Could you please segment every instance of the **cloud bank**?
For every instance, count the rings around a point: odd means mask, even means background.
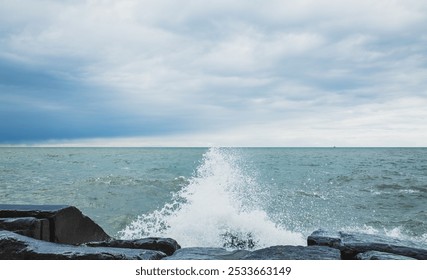
[[[427,2],[420,0],[336,1],[332,0],[272,1],[207,1],[134,0],[114,1],[104,0],[82,1],[21,1],[1,0],[0,13],[0,143],[9,144],[60,143],[91,145],[205,146],[210,145],[253,146],[424,146],[427,142],[427,34]]]

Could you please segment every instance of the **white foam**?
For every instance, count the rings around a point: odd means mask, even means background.
[[[119,234],[121,238],[130,239],[148,236],[159,236],[175,238],[183,247],[198,246],[212,246],[242,248],[256,248],[279,244],[302,245],[306,243],[302,234],[289,231],[271,221],[263,207],[268,202],[264,199],[264,188],[251,176],[243,169],[237,152],[229,149],[217,148],[211,148],[205,154],[202,162],[193,178],[189,179],[189,184],[176,194],[172,202],[161,209],[150,213],[141,215],[123,230]]]

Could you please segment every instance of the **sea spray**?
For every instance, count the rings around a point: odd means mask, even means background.
[[[267,202],[266,188],[257,183],[256,179],[244,167],[238,152],[235,150],[223,148],[210,148],[204,155],[202,161],[195,174],[181,190],[174,194],[172,201],[166,204],[160,209],[140,216],[119,233],[120,238],[131,239],[149,236],[159,236],[175,238],[183,247],[196,246],[211,246],[235,249],[254,249],[271,245],[284,244],[299,245],[306,244],[302,234],[292,232],[272,222],[263,207]]]

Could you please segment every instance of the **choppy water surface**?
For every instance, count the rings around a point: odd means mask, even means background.
[[[427,244],[427,149],[422,148],[203,148],[0,148],[0,203],[45,204],[68,204],[76,206],[102,226],[109,234],[123,238],[135,238],[145,236],[168,236],[176,239],[184,246],[220,246],[238,248],[254,248],[276,244],[305,244],[305,238],[314,230],[319,228],[379,233],[406,239],[411,239]]]

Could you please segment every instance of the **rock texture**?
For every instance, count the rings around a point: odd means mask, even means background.
[[[312,246],[308,247],[302,246],[274,246],[262,249],[251,252],[241,259],[248,260],[337,260],[341,259],[339,250],[334,248],[321,246]]]
[[[114,248],[108,247],[91,247],[77,246],[48,242],[31,238],[8,231],[0,231],[0,259],[15,260],[102,260],[158,260],[163,258],[166,256],[163,252],[151,250]]]
[[[243,250],[228,251],[224,248],[208,247],[188,247],[176,251],[172,256],[165,258],[165,260],[237,260],[241,259],[249,253],[249,251]]]
[[[400,255],[399,255],[388,253],[377,251],[368,251],[366,252],[357,254],[356,257],[357,260],[416,260],[416,259]]]
[[[111,239],[102,228],[76,208],[72,206],[60,205],[10,205],[0,204],[0,218],[26,218],[31,217],[39,220],[48,221],[48,233],[42,232],[43,237],[37,239],[47,240],[58,243],[71,244],[79,244],[94,241],[105,241]],[[9,230],[26,235],[27,234],[19,229],[15,230],[13,228]],[[27,236],[37,238],[36,234],[31,233]]]
[[[427,248],[426,248],[420,244],[408,241],[404,241],[397,239],[384,236],[368,234],[358,233],[332,232],[321,230],[317,230],[310,235],[307,240],[309,246],[315,245],[332,247],[341,250],[341,259],[356,259],[356,255],[360,253],[364,253],[368,251],[376,251],[394,254],[417,259],[426,260],[427,258]]]
[[[167,260],[340,260],[340,251],[337,249],[321,246],[313,246],[309,247],[301,246],[273,246],[271,247],[265,248],[253,251],[240,250],[228,251],[223,248],[216,248],[196,247],[184,248],[176,251],[172,256],[165,258]]]
[[[181,248],[179,244],[174,239],[168,238],[159,238],[151,237],[147,238],[132,240],[113,240],[101,242],[92,242],[84,244],[90,247],[112,247],[121,248],[142,249],[155,250],[164,252],[168,256],[172,255],[175,251]]]
[[[37,239],[41,240],[50,241],[50,234],[49,221],[46,219],[39,219],[32,217],[25,217],[23,218],[0,218],[0,229],[11,231],[23,235]]]

